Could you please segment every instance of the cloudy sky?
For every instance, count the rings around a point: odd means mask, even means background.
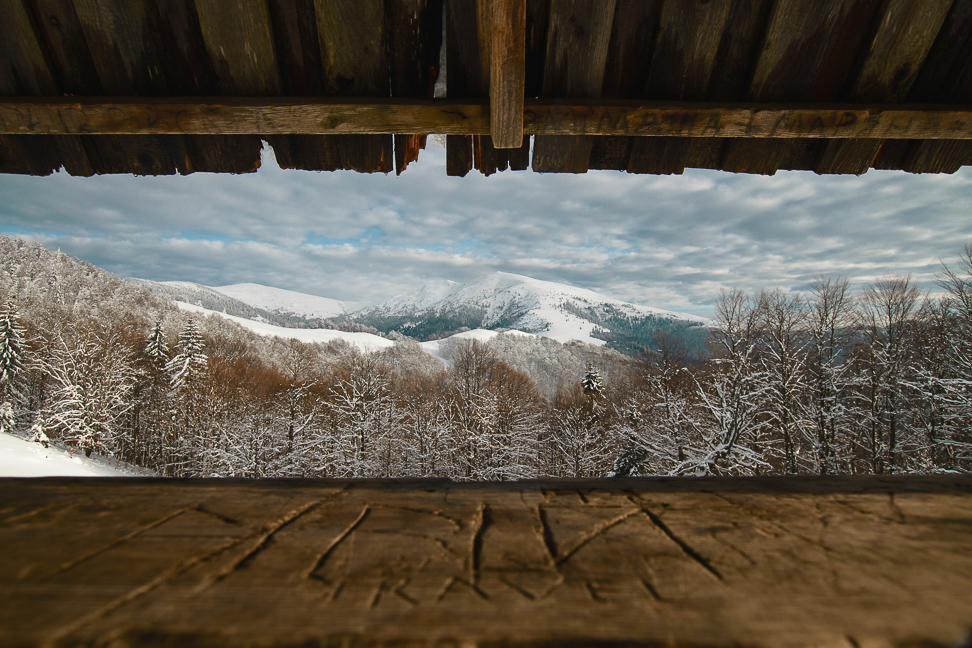
[[[845,274],[858,286],[887,274],[909,274],[926,289],[932,289],[940,260],[955,260],[964,242],[972,240],[972,167],[950,176],[872,171],[861,177],[818,176],[808,172],[782,172],[770,178],[691,169],[681,176],[643,176],[593,171],[580,176],[507,171],[485,178],[474,171],[463,179],[445,176],[444,149],[432,146],[401,177],[344,172],[321,173],[280,170],[269,152],[259,173],[239,176],[207,174],[169,177],[108,176],[75,179],[62,172],[46,178],[0,175],[0,233],[34,239],[120,275],[159,280],[186,280],[212,285],[252,282],[353,301],[377,301],[441,278],[464,282],[494,271],[511,272],[588,288],[628,301],[677,310],[706,313],[722,288],[801,290],[818,274]]]

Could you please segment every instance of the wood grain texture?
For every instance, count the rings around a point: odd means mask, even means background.
[[[20,0],[0,0],[0,70],[0,96],[59,94],[58,82],[47,61],[42,37],[35,29],[31,14],[26,5]],[[36,175],[48,175],[63,165],[79,175],[90,175],[90,165],[78,138],[52,138],[46,141],[0,136],[0,173],[12,173]]]
[[[878,28],[859,71],[843,99],[852,102],[880,102],[895,103],[904,101],[942,27],[953,0],[891,0],[883,9]],[[862,174],[871,168],[882,146],[881,140],[828,142],[814,168],[818,174]]]
[[[444,481],[282,481],[94,479],[3,479],[0,484],[0,642],[5,646],[231,646],[443,646],[655,645],[678,646],[958,646],[970,636],[972,620],[972,477],[940,477],[742,479],[639,479],[460,484]]]
[[[432,98],[437,78],[442,41],[443,0],[400,0],[386,4],[386,27],[388,34],[388,58],[390,66],[391,95],[398,98]],[[417,161],[420,150],[424,149],[426,138],[424,133],[396,134],[394,141],[396,174],[401,174],[411,162]]]
[[[489,133],[489,103],[440,100],[314,99],[211,97],[155,100],[79,98],[0,99],[0,134],[20,135],[201,134],[370,134],[416,132],[440,133],[454,135]],[[625,101],[564,104],[555,100],[529,100],[524,109],[526,133],[548,136],[597,135],[649,137],[786,139],[791,138],[883,138],[972,140],[972,107],[897,105],[840,105],[718,104],[698,102],[657,102]]]
[[[446,0],[447,64],[447,96],[465,98],[488,98],[490,89],[490,49],[488,40],[490,31],[491,5],[485,0]],[[472,166],[486,176],[508,169],[527,169],[530,145],[525,137],[519,149],[498,149],[494,146],[488,129],[479,131],[465,143],[458,137],[447,138],[447,173],[463,175],[468,155],[472,155]],[[451,146],[455,151],[448,153]]]
[[[705,99],[731,4],[729,0],[708,1],[698,0],[670,2],[666,2],[661,14],[657,40],[652,57],[648,79],[643,95],[646,99],[657,99],[663,97],[670,99],[700,101]],[[633,173],[683,173],[693,141],[676,138],[633,140],[627,170]]]
[[[908,100],[941,101],[955,102],[972,101],[972,70],[967,62],[972,60],[972,0],[954,0],[950,12],[909,93]],[[972,164],[972,143],[926,142],[909,143],[907,152],[900,162],[900,168],[917,173],[928,173],[953,172],[961,165]]]
[[[602,90],[616,4],[615,0],[592,2],[588,0],[551,0],[545,59],[545,65],[541,97],[556,97],[570,99],[598,98]],[[536,136],[533,153],[532,169],[539,172],[556,172],[583,173],[588,170],[593,142],[591,137],[544,136]]]
[[[881,0],[777,0],[772,9],[767,29],[747,96],[748,100],[760,102],[787,101],[834,101],[853,73],[858,60],[858,52],[864,47],[881,4]],[[727,144],[723,157],[723,167],[729,171],[770,174],[796,161],[797,168],[810,168],[820,156],[819,149],[822,145],[793,142],[754,142],[740,141]]]
[[[326,95],[344,97],[388,97],[390,93],[390,79],[385,4],[382,0],[315,0],[315,4]],[[328,146],[335,161],[325,169],[353,169],[363,172],[391,172],[394,166],[393,142],[391,137],[374,135],[361,137],[338,136],[331,139]]]
[[[489,4],[489,22],[491,29],[489,36],[490,60],[490,134],[495,148],[521,148],[523,140],[523,105],[525,93],[526,40],[526,0],[502,0]]]

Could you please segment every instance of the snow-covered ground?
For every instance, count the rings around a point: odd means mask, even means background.
[[[120,465],[113,467],[105,460],[93,457],[89,458],[52,447],[46,448],[37,443],[30,442],[5,433],[0,433],[0,477],[44,477],[67,476],[117,477],[139,476],[139,471]]]
[[[292,314],[307,318],[320,318],[325,319],[342,315],[358,307],[359,305],[328,298],[251,283],[242,283],[224,286],[210,287],[214,290],[254,307],[282,314]]]
[[[232,321],[260,335],[278,337],[284,339],[295,339],[307,343],[326,343],[339,339],[355,345],[364,352],[372,352],[395,345],[393,341],[368,333],[347,332],[327,329],[299,329],[282,327],[213,311],[183,302],[177,302],[178,307],[183,310],[206,315],[215,315]]]
[[[445,352],[452,340],[468,339],[477,340],[481,342],[487,342],[491,340],[502,333],[495,331],[483,329],[474,329],[441,339],[420,343],[420,346],[429,354],[443,362],[448,364],[448,360],[445,356]],[[508,330],[505,333],[513,335],[527,336],[531,337],[535,335],[517,330]]]

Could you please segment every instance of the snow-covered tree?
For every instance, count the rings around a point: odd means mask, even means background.
[[[9,395],[15,391],[15,382],[18,375],[24,368],[26,352],[25,333],[24,329],[20,322],[20,316],[12,302],[7,300],[0,311],[0,389],[2,394]]]
[[[205,352],[205,342],[193,318],[189,317],[179,335],[178,342],[178,353],[167,362],[166,369],[169,374],[172,386],[177,390],[187,386],[193,386],[205,369],[207,361],[207,356]]]
[[[44,416],[48,430],[53,430],[57,438],[89,455],[95,450],[112,452],[124,431],[125,415],[132,406],[131,392],[134,381],[134,366],[127,350],[110,331],[98,330],[93,323],[80,323],[84,330],[75,327],[57,332],[53,337],[55,345],[44,363],[44,368],[53,386]]]
[[[808,429],[807,421],[803,416],[803,403],[806,390],[806,352],[807,340],[803,327],[805,314],[803,299],[799,294],[788,294],[779,289],[769,292],[761,292],[756,300],[761,320],[762,340],[759,356],[760,369],[767,382],[764,405],[766,416],[764,427],[770,437],[779,435],[783,442],[784,471],[788,474],[798,473],[797,456],[804,444],[804,434]]]
[[[399,414],[392,396],[387,368],[380,364],[378,358],[354,352],[339,369],[339,375],[331,387],[326,404],[331,420],[331,431],[320,441],[330,449],[327,453],[330,476],[345,477],[375,477],[388,476],[392,462],[399,458],[392,456],[393,449],[387,437],[397,423]]]
[[[858,346],[857,359],[860,367],[859,382],[858,418],[861,422],[862,433],[859,440],[868,456],[871,469],[877,474],[899,472],[905,468],[906,458],[902,453],[914,439],[908,438],[911,431],[908,419],[907,380],[913,368],[910,340],[912,321],[921,299],[921,291],[912,284],[910,277],[884,277],[865,289],[861,295],[859,311],[861,342]]]
[[[603,396],[603,387],[600,375],[593,363],[589,361],[586,372],[581,382],[585,394],[595,397]]]
[[[711,475],[751,474],[768,466],[758,437],[768,386],[767,376],[759,367],[757,360],[757,345],[761,336],[758,313],[749,298],[739,291],[722,292],[716,306],[716,315],[713,333],[713,356],[709,363],[708,371],[696,377],[699,414],[688,421],[693,431],[685,447],[686,460],[679,469],[682,474]]]
[[[837,474],[840,470],[842,460],[848,461],[846,438],[848,434],[849,419],[846,399],[851,366],[846,360],[852,334],[853,300],[849,292],[849,281],[843,277],[832,278],[820,277],[811,284],[808,319],[808,330],[810,341],[807,364],[809,393],[804,406],[805,417],[812,421],[817,472],[822,475]]]
[[[0,433],[13,433],[16,425],[16,419],[12,405],[8,402],[3,402],[0,406]]]
[[[149,359],[153,367],[159,370],[164,370],[169,360],[168,353],[168,347],[162,318],[158,318],[155,323],[146,342],[144,352]]]

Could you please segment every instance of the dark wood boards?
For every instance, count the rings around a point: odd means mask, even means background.
[[[231,104],[239,97],[294,100],[280,115],[249,113],[235,129],[220,123],[237,117],[229,107],[210,108],[205,118],[181,112],[179,125],[153,107],[138,115],[80,116],[55,109],[69,123],[54,127],[54,114],[13,115],[5,104],[8,129],[0,134],[0,172],[48,174],[62,167],[71,174],[253,172],[260,164],[262,139],[272,144],[280,166],[303,169],[402,172],[421,150],[426,132],[447,133],[447,173],[528,168],[533,134],[535,171],[583,171],[589,168],[677,174],[689,166],[773,174],[778,169],[810,169],[820,173],[862,173],[871,167],[947,173],[972,162],[972,144],[966,135],[964,117],[948,125],[944,111],[960,115],[972,104],[972,0],[502,0],[0,0],[0,96],[25,98],[104,97],[124,105],[128,98],[197,98]],[[479,119],[489,95],[517,99],[521,92],[489,88],[492,82],[522,87],[527,112],[522,138],[509,134],[510,149],[496,148],[490,133],[498,118]],[[447,91],[456,113],[448,116],[404,101],[432,99],[446,17]],[[713,109],[780,104],[758,117],[699,111],[689,105],[608,105],[613,101],[704,102]],[[370,114],[353,105],[325,114],[315,107],[303,122],[295,116],[296,106],[323,98],[353,103],[365,98],[382,105]],[[492,24],[507,8],[516,10],[516,62],[500,75],[511,45]],[[842,126],[826,106],[868,111]],[[935,115],[895,114],[889,110],[919,110],[932,105]],[[778,109],[823,110],[817,123],[811,113],[772,113]],[[517,107],[500,110],[517,127]],[[701,117],[718,119],[717,127],[702,125]],[[38,139],[25,133],[61,132]],[[603,99],[603,109],[585,102]],[[384,105],[400,99],[400,109]]]
[[[616,4],[615,0],[592,2],[588,0],[551,0],[545,59],[545,65],[541,98],[587,99],[599,97],[602,90]],[[534,145],[532,167],[536,172],[556,172],[585,173],[589,167],[593,139],[588,136],[565,137],[554,135],[537,135]]]
[[[488,101],[360,99],[287,99],[210,97],[116,100],[67,98],[59,99],[0,99],[0,134],[14,135],[263,134],[371,134],[413,132],[440,133],[454,135],[489,133],[489,106]],[[528,100],[524,109],[525,133],[546,136],[577,136],[598,135],[652,137],[781,139],[798,138],[937,139],[960,140],[972,139],[972,107],[901,105],[840,105],[719,104],[692,102],[615,101],[565,104],[558,100]]]
[[[442,36],[443,0],[399,0],[386,3],[386,26],[388,34],[388,54],[390,67],[391,95],[397,98],[432,98],[439,70]],[[401,174],[410,163],[418,159],[419,151],[425,147],[426,133],[405,134],[397,133],[394,138],[396,174]]]
[[[487,0],[446,0],[446,56],[448,73],[447,96],[467,99],[488,98],[490,90],[490,49],[489,40],[492,16],[491,3]],[[508,149],[497,149],[493,144],[487,129],[470,138],[447,137],[447,174],[464,176],[473,167],[487,176],[508,168],[520,170],[527,168],[529,163],[529,141],[524,137],[520,148]],[[530,16],[537,15],[535,3]]]
[[[701,101],[705,99],[731,5],[730,0],[684,0],[676,1],[668,0],[663,8],[646,85],[643,96],[648,99],[665,99]],[[634,173],[682,173],[688,161],[691,149],[704,147],[707,143],[679,138],[632,140],[627,170]]]
[[[959,646],[970,637],[972,614],[972,481],[969,476],[852,478],[614,479],[462,484],[441,480],[416,481],[63,479],[0,479],[0,642],[3,646],[440,646],[661,645],[670,646]]]
[[[842,98],[850,102],[879,102],[896,103],[904,100],[939,33],[941,27],[952,4],[952,0],[892,0],[886,4],[879,19],[879,25],[862,64],[848,92]],[[814,169],[818,174],[863,174],[872,166],[884,142],[878,141],[849,140],[827,143]]]
[[[855,64],[859,61],[858,54],[867,42],[882,2],[878,0],[777,0],[773,6],[766,32],[746,98],[755,102],[793,101],[834,101],[853,73]],[[740,141],[726,143],[721,166],[728,171],[773,174],[780,168],[811,168],[820,156],[820,145],[795,142],[762,142]]]

